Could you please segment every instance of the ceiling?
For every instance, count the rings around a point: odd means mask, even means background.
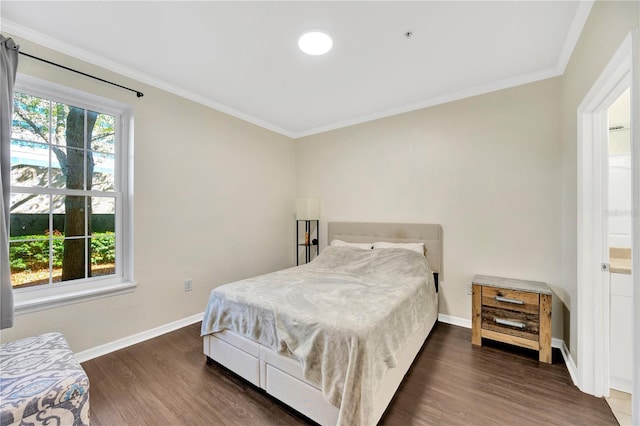
[[[166,90],[291,137],[299,137],[562,74],[592,5],[591,1],[477,1],[307,2],[121,1],[24,2],[3,0],[0,4],[2,30]],[[304,32],[315,29],[326,31],[333,39],[333,49],[324,56],[308,56],[298,49],[297,40]],[[404,37],[411,30],[411,38]]]

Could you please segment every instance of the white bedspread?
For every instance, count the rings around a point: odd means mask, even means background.
[[[434,306],[435,292],[432,274],[424,257],[418,253],[403,249],[362,250],[346,247],[327,247],[315,260],[308,264],[221,286],[212,291],[202,325],[202,335],[229,329],[279,352],[291,355],[301,361],[304,377],[319,388],[330,403],[340,408],[338,425],[367,425],[371,423],[373,396],[386,370],[396,366],[395,354],[410,335],[414,333]]]

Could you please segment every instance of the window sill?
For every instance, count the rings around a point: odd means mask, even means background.
[[[118,282],[110,281],[89,286],[86,282],[81,284],[61,286],[54,288],[30,289],[14,290],[14,311],[16,315],[20,315],[96,299],[132,292],[138,284],[130,281]]]

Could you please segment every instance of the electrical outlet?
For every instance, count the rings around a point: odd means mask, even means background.
[[[192,291],[192,280],[186,280],[184,283],[184,291],[187,292]]]
[[[468,288],[467,293],[468,295],[472,295],[472,284],[468,284]]]

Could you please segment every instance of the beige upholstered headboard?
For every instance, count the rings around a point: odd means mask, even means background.
[[[328,245],[332,240],[337,239],[349,242],[372,243],[377,241],[396,242],[423,242],[427,248],[427,259],[433,271],[437,273],[441,282],[443,278],[443,264],[442,260],[443,246],[443,231],[440,224],[414,224],[380,223],[340,222],[328,222]]]

